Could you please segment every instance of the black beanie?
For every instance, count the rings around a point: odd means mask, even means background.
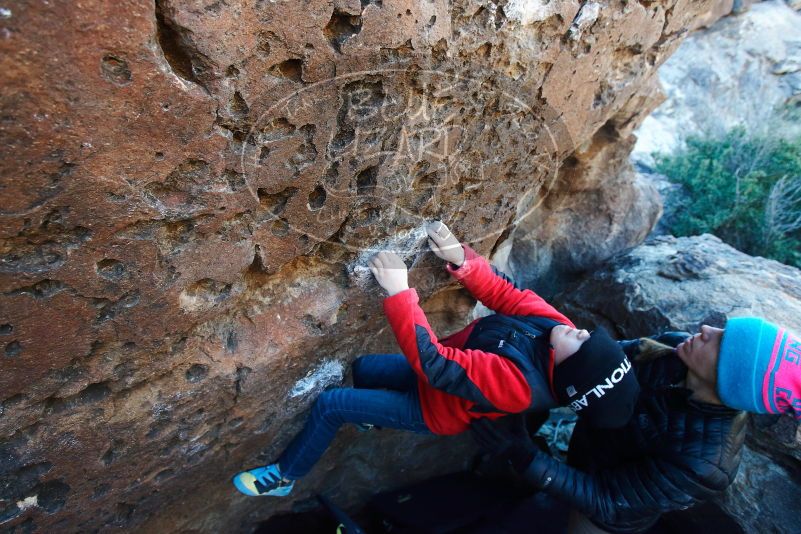
[[[597,328],[581,346],[578,351],[555,367],[553,381],[557,399],[561,405],[567,405],[589,424],[597,428],[617,428],[625,425],[632,415],[640,390],[635,374],[628,359],[619,345],[604,328]]]

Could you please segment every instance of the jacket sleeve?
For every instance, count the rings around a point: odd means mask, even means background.
[[[521,371],[509,360],[492,353],[476,350],[447,347],[439,343],[418,303],[418,296],[415,289],[411,288],[386,298],[384,302],[384,310],[402,351],[417,375],[437,389],[473,402],[485,409],[514,413],[527,409],[530,403],[531,391]]]
[[[456,267],[449,263],[445,267],[475,298],[494,311],[506,315],[520,315],[545,317],[575,327],[570,320],[533,291],[527,289],[522,290],[515,285],[510,278],[489,264],[487,260],[474,251],[471,247],[462,244],[465,254],[465,261],[461,266]]]
[[[609,525],[650,517],[673,510],[685,509],[725,489],[731,481],[719,467],[709,462],[696,462],[695,467],[691,468],[679,458],[654,457],[612,469],[602,470],[589,474],[561,462],[539,451],[523,475],[527,481],[554,496],[563,499],[590,518]],[[715,490],[710,487],[714,480]]]

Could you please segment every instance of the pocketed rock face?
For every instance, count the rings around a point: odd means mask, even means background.
[[[15,2],[0,9],[3,90],[0,226],[0,497],[0,528],[49,531],[109,529],[237,531],[324,490],[339,504],[350,505],[374,491],[466,465],[471,447],[468,440],[420,438],[389,430],[357,437],[346,430],[316,470],[298,486],[295,499],[267,503],[237,496],[228,481],[234,472],[272,457],[301,426],[315,391],[336,381],[358,353],[394,349],[380,310],[380,297],[364,266],[371,249],[396,247],[412,267],[411,281],[427,299],[433,325],[442,333],[457,327],[472,303],[462,293],[446,287],[441,265],[424,253],[423,222],[440,216],[485,255],[493,251],[519,219],[549,213],[548,197],[569,198],[585,178],[581,172],[557,173],[571,156],[579,163],[598,136],[627,145],[626,122],[651,95],[653,73],[688,31],[720,11],[720,2],[661,1],[629,3],[426,1],[240,2],[158,0],[154,2]],[[593,179],[618,176],[613,163]],[[650,195],[621,191],[626,203]],[[626,148],[607,148],[617,162]],[[568,235],[560,222],[549,233]]]
[[[629,253],[615,259],[579,283],[569,287],[555,300],[569,316],[585,327],[602,324],[622,338],[632,338],[670,330],[697,332],[702,323],[722,327],[730,316],[761,316],[797,332],[801,331],[801,270],[774,261],[743,254],[710,235],[686,238],[664,236],[653,238]],[[801,431],[798,422],[788,416],[761,415],[752,417],[741,467],[735,482],[717,502],[742,525],[744,532],[794,532],[801,521],[801,508],[792,504],[793,498],[801,493]]]

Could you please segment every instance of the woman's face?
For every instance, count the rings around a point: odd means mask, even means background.
[[[699,333],[679,344],[676,348],[677,355],[698,378],[716,388],[717,364],[719,351],[724,329],[703,325]]]
[[[590,338],[590,333],[586,330],[572,328],[566,325],[561,324],[552,328],[550,336],[550,343],[553,348],[555,361],[559,362],[578,351],[578,350],[585,341]]]

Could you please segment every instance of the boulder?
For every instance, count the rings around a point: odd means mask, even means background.
[[[798,470],[788,470],[765,456],[757,453],[746,446],[743,449],[741,464],[734,482],[718,502],[722,509],[739,523],[745,533],[764,533],[793,534],[797,532],[801,514],[797,505],[797,498],[799,494]]]
[[[686,197],[687,193],[681,185],[672,182],[665,176],[659,173],[647,172],[637,172],[637,180],[650,185],[656,189],[663,204],[663,209],[662,216],[659,218],[650,235],[662,235],[671,234],[670,230],[675,221],[675,217],[678,211],[682,209],[682,204]]]
[[[299,429],[317,392],[347,382],[348,364],[361,352],[397,350],[381,313],[381,297],[364,264],[374,250],[386,248],[401,251],[438,332],[446,333],[460,325],[473,303],[449,285],[440,264],[427,255],[423,224],[441,217],[483,254],[492,253],[524,216],[550,220],[550,239],[562,242],[583,214],[565,215],[565,205],[595,213],[598,203],[619,204],[600,257],[634,241],[657,211],[647,191],[615,167],[629,146],[630,122],[651,92],[654,72],[699,22],[717,18],[721,1],[661,0],[590,8],[577,1],[314,0],[307,2],[167,0],[124,2],[13,2],[0,9],[0,63],[3,71],[0,248],[0,528],[46,531],[247,531],[260,520],[304,503],[321,490],[342,506],[352,506],[373,492],[467,465],[472,448],[467,438],[433,439],[386,431],[358,436],[346,429],[311,475],[298,484],[292,498],[276,502],[242,498],[229,484],[232,473],[271,459]],[[552,264],[593,260],[557,254]],[[619,193],[601,188],[600,183],[619,179]],[[601,136],[602,160],[591,158]],[[563,163],[577,168],[560,179]]]
[[[701,324],[722,326],[728,317],[748,315],[762,316],[796,331],[801,331],[801,286],[798,282],[801,271],[773,260],[749,256],[724,243],[715,236],[705,234],[701,236],[678,238],[667,236],[655,237],[628,253],[617,257],[576,284],[566,289],[556,300],[568,316],[584,324],[602,324],[621,337],[630,338],[667,330],[697,332]]]

